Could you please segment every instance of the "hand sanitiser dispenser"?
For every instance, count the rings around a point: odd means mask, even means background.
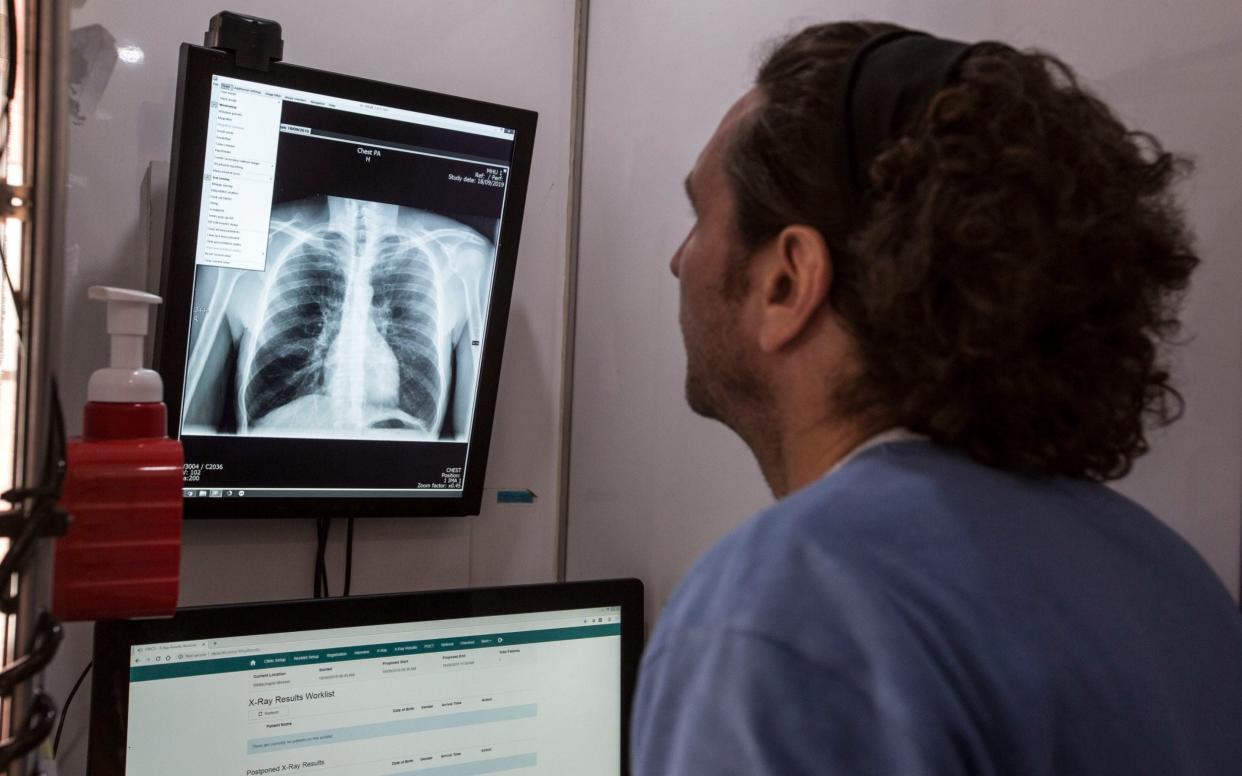
[[[89,288],[89,298],[107,302],[107,330],[111,338],[110,366],[95,371],[89,381],[82,436],[68,442],[62,507],[72,518],[67,534],[56,542],[52,609],[61,620],[88,620],[171,615],[176,607],[179,583],[182,515],[183,451],[180,442],[167,438],[167,413],[160,374],[143,366],[144,339],[148,332],[149,309],[162,301],[158,296],[134,290],[97,286]]]

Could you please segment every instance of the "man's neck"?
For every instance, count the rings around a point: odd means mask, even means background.
[[[792,426],[761,448],[752,446],[764,476],[775,497],[780,499],[820,478],[876,433],[884,428],[884,424],[869,423],[859,420],[822,419]]]
[[[874,435],[896,424],[883,410],[844,413],[837,405],[835,397],[843,382],[854,379],[859,368],[851,337],[831,313],[825,311],[819,325],[801,340],[784,351],[769,356],[762,369],[765,389],[760,400],[729,414],[742,420],[734,429],[749,445],[774,496],[780,499],[820,478],[857,447]]]

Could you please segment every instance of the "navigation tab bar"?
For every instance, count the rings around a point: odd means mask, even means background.
[[[190,676],[265,669],[286,666],[373,659],[398,654],[418,654],[504,647],[546,642],[621,635],[620,623],[614,623],[438,639],[352,646],[328,650],[308,650],[260,655],[134,666],[130,670],[130,682],[147,681]]]

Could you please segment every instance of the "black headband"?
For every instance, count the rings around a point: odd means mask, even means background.
[[[851,56],[844,85],[841,116],[841,136],[843,189],[848,198],[851,230],[860,223],[870,185],[868,170],[879,153],[911,129],[923,115],[935,94],[955,77],[957,68],[972,49],[971,45],[935,37],[916,31],[902,30],[882,34],[868,40]]]

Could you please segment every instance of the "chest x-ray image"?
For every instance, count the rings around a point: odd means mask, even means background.
[[[340,197],[318,196],[275,205],[270,220],[265,271],[198,267],[183,402],[183,433],[355,439],[467,440],[477,383],[480,352],[495,260],[493,241],[459,221],[418,209]]]

